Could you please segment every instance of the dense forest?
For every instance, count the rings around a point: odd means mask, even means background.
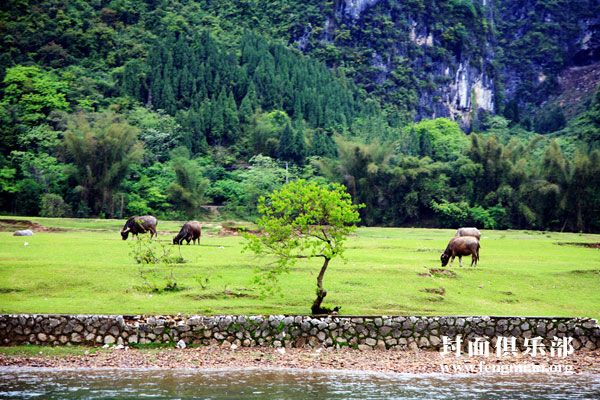
[[[218,206],[224,218],[254,219],[259,197],[296,178],[343,183],[355,202],[364,204],[361,221],[366,225],[507,228],[600,231],[600,83],[598,2],[535,1],[484,2],[463,0],[425,2],[359,1],[144,1],[138,0],[4,1],[0,7],[0,209],[2,213],[45,216],[112,217],[151,213],[161,218],[204,218],[208,206]]]

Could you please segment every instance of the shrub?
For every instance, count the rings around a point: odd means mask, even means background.
[[[71,215],[71,209],[69,205],[65,203],[63,199],[59,194],[48,193],[41,196],[40,216],[45,217],[63,217]]]
[[[159,293],[167,291],[176,291],[182,289],[177,283],[174,266],[185,262],[182,256],[172,254],[173,247],[168,244],[159,242],[148,237],[131,241],[131,254],[137,264],[140,264],[139,275],[142,281],[142,290]]]

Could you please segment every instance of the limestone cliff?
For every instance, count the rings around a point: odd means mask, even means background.
[[[600,61],[600,0],[585,0],[581,2],[510,0],[500,2],[492,0],[456,0],[450,1],[336,0],[322,27],[303,30],[303,37],[291,38],[301,50],[318,56],[351,76],[368,91],[381,97],[384,104],[394,104],[410,118],[448,117],[460,122],[467,130],[481,112],[499,113],[508,105],[530,112],[548,100],[560,95],[561,88],[565,85],[561,73],[570,67],[593,64]]]

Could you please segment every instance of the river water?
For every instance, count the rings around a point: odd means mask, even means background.
[[[114,369],[72,369],[68,370],[33,368],[0,368],[0,399],[136,399],[140,398],[163,399],[395,399],[546,399],[600,399],[600,375],[564,375],[534,374],[514,376],[500,375],[452,375],[430,374],[419,375],[301,370],[218,369],[198,371],[194,370]]]

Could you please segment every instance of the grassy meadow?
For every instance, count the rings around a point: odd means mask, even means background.
[[[454,234],[453,230],[397,228],[361,228],[347,241],[346,262],[339,259],[332,261],[325,277],[325,287],[329,293],[325,302],[327,306],[341,305],[341,314],[366,315],[507,315],[600,317],[600,249],[558,244],[574,242],[599,243],[600,235],[521,231],[483,231],[480,266],[470,269],[470,256],[463,259],[463,268],[459,268],[457,259],[452,267],[440,268],[439,255]],[[14,237],[7,221],[16,217],[0,217],[0,235],[0,313],[193,314],[267,314],[307,314],[314,297],[320,259],[301,261],[289,274],[282,276],[281,293],[262,297],[252,283],[255,267],[268,261],[242,252],[243,239],[238,236],[222,236],[218,222],[206,224],[201,245],[174,247],[173,254],[180,254],[188,261],[173,268],[180,291],[153,293],[143,290],[138,266],[131,256],[133,240],[122,241],[118,232],[124,222],[120,220],[96,220],[25,218],[49,228],[30,237]],[[169,244],[182,223],[172,221],[159,221],[159,240]]]

